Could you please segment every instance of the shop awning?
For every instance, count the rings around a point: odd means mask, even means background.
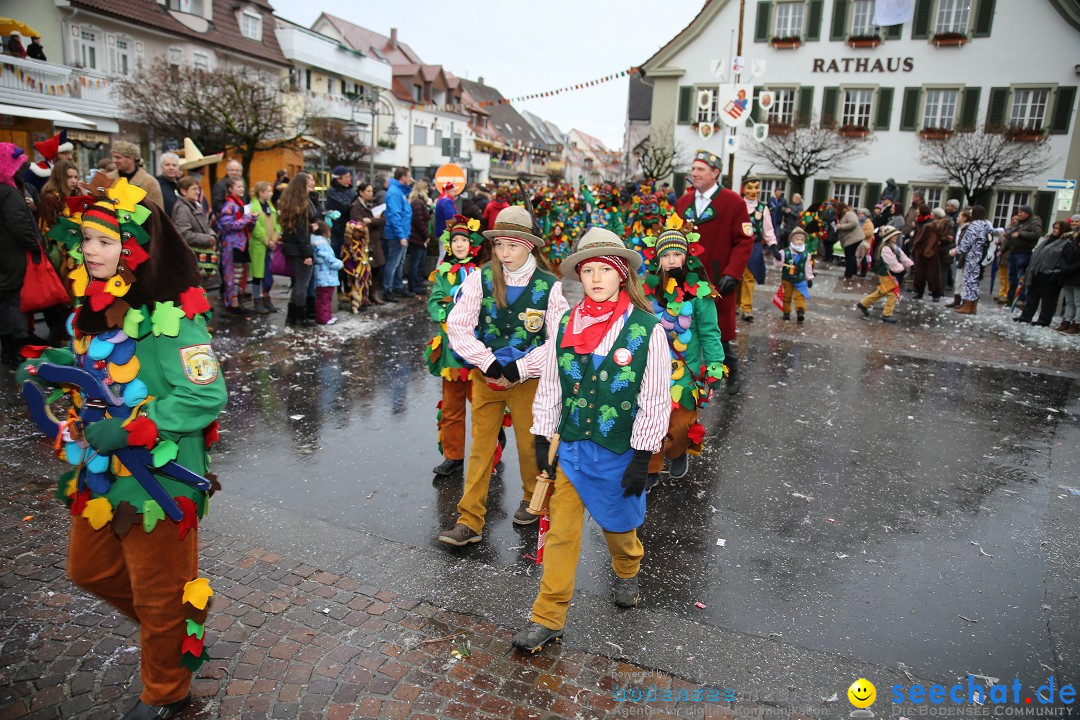
[[[71,123],[92,128],[98,127],[96,122],[82,117],[61,111],[4,104],[0,104],[0,115],[9,115],[28,118],[49,120],[55,123],[67,124]]]

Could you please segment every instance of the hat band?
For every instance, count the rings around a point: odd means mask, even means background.
[[[492,230],[498,230],[522,232],[524,233],[533,234],[532,228],[514,223],[502,222],[496,222]]]
[[[626,260],[618,256],[608,255],[602,255],[583,260],[576,265],[575,269],[580,277],[581,271],[581,267],[586,264],[595,262],[604,264],[616,270],[620,277],[621,282],[625,283],[628,279],[629,275],[629,265]]]

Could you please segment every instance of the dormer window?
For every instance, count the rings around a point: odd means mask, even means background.
[[[167,0],[167,6],[169,10],[202,16],[204,16],[204,0]]]
[[[254,10],[244,8],[240,14],[240,23],[242,35],[247,38],[257,41],[262,41],[262,18],[261,14]]]

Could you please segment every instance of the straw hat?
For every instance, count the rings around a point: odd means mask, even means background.
[[[219,163],[225,153],[221,152],[211,155],[204,156],[190,138],[185,137],[184,142],[184,157],[179,166],[182,171]]]
[[[621,239],[613,232],[604,228],[593,226],[578,241],[576,251],[563,261],[563,266],[575,269],[573,274],[564,274],[564,280],[568,279],[579,280],[576,268],[581,263],[600,256],[616,256],[625,259],[632,271],[636,271],[642,264],[642,257],[637,251],[627,248]]]
[[[524,240],[532,243],[538,247],[544,246],[545,240],[532,233],[533,227],[532,215],[524,208],[516,205],[512,205],[498,212],[493,230],[483,231],[483,236],[489,240],[493,240],[498,237],[509,237]]]

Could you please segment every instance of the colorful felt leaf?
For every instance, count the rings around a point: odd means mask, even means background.
[[[108,375],[114,382],[121,383],[127,383],[135,379],[140,369],[141,365],[137,356],[132,356],[128,362],[122,365],[110,362],[108,363],[107,368]]]
[[[84,296],[90,281],[87,269],[84,265],[80,265],[69,272],[68,277],[71,284],[72,291],[75,296],[80,297]]]
[[[705,434],[705,428],[701,423],[697,422],[689,427],[687,434],[688,439],[695,444],[700,444],[704,438]]]
[[[219,421],[215,420],[205,427],[203,432],[204,436],[205,447],[208,449],[219,440],[219,430],[220,426]]]
[[[476,232],[480,230],[480,221],[474,218],[468,221],[467,224],[468,229],[473,232]]]
[[[211,659],[205,649],[204,650],[201,656],[196,656],[186,653],[181,653],[180,665],[193,673],[195,673],[199,670],[203,663]]]
[[[182,643],[182,652],[197,657],[201,656],[204,650],[203,638],[193,635],[186,635]]]
[[[102,281],[94,280],[88,285],[85,296],[88,299],[91,309],[96,312],[102,310],[114,301],[116,297],[106,292],[107,284]]]
[[[189,618],[186,621],[186,634],[189,636],[193,636],[203,640],[205,630],[205,626]]]
[[[172,440],[164,439],[157,443],[151,452],[154,467],[159,468],[168,462],[176,459],[178,450],[178,444]]]
[[[130,183],[126,178],[121,177],[112,184],[106,191],[106,195],[114,201],[116,209],[128,212],[134,212],[138,203],[148,195],[145,190],[138,186]]]
[[[122,329],[125,334],[133,338],[138,338],[139,334],[139,326],[145,319],[145,315],[138,309],[130,308],[124,317]]]
[[[672,400],[676,403],[680,403],[682,395],[683,389],[683,385],[672,385],[671,390],[671,394]]]
[[[186,315],[183,310],[176,307],[172,301],[157,302],[151,316],[153,335],[158,336],[165,335],[169,337],[177,337],[180,330],[180,319]]]
[[[199,610],[205,609],[209,599],[214,593],[207,578],[197,578],[186,583],[183,591],[182,602],[187,603]]]
[[[209,311],[211,307],[206,295],[205,289],[196,286],[192,286],[180,294],[179,298],[181,303],[181,307],[188,319],[192,319],[196,315]]]
[[[104,497],[97,497],[88,501],[82,511],[81,515],[88,520],[93,529],[98,530],[105,526],[113,518],[113,511],[112,506],[108,499]]]
[[[85,488],[77,491],[74,496],[70,508],[71,515],[76,517],[81,516],[90,498],[90,492]]]
[[[109,326],[115,328],[120,328],[123,323],[130,306],[125,300],[118,298],[106,308],[105,315],[106,321]]]
[[[143,503],[143,524],[145,532],[149,533],[153,531],[159,521],[166,517],[164,511],[158,503],[153,500],[145,500]]]
[[[176,503],[183,513],[183,517],[178,524],[179,537],[182,541],[190,530],[198,527],[198,516],[197,509],[194,502],[188,497],[181,496],[175,498]]]
[[[105,292],[117,298],[122,297],[130,290],[130,284],[123,279],[118,273],[108,280],[105,285]]]
[[[111,530],[115,533],[117,537],[122,539],[130,530],[136,521],[137,515],[135,508],[129,503],[125,501],[121,501],[114,510],[111,525]]]
[[[136,446],[142,446],[152,450],[157,441],[158,429],[154,421],[147,417],[137,417],[124,426],[128,434],[128,439],[129,445]]]
[[[665,293],[669,294],[674,292],[676,288],[677,284],[675,278],[670,278],[665,286]]]
[[[150,215],[150,210],[142,205],[137,205],[132,214],[134,219],[137,224],[142,225]]]

